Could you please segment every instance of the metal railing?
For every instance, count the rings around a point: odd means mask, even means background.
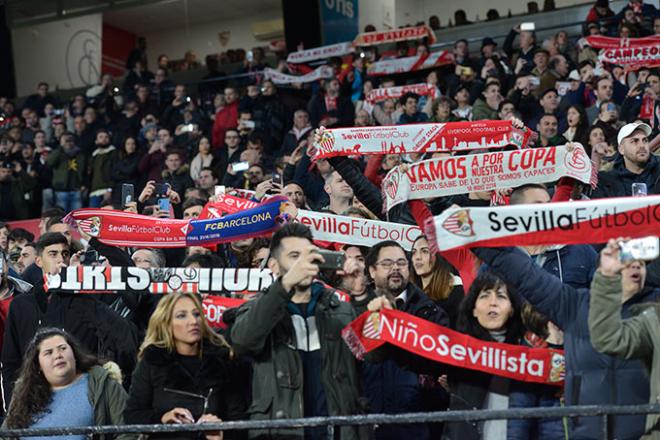
[[[660,414],[660,405],[608,406],[591,405],[587,406],[549,407],[524,408],[501,410],[468,410],[399,414],[374,414],[355,416],[342,416],[252,421],[239,421],[203,424],[175,425],[138,425],[36,428],[0,430],[0,438],[17,437],[82,435],[90,437],[97,435],[130,434],[180,433],[246,430],[269,430],[298,428],[326,427],[328,439],[334,439],[335,428],[345,426],[429,423],[456,422],[470,422],[491,420],[592,417],[600,417],[602,426],[601,438],[606,440],[613,439],[611,420],[613,416]]]

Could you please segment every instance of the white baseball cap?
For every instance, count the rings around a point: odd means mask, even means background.
[[[619,131],[617,137],[617,142],[619,146],[621,144],[622,140],[630,136],[636,130],[642,130],[647,137],[651,134],[652,130],[648,124],[644,123],[634,122],[636,123],[630,123],[623,126]]]

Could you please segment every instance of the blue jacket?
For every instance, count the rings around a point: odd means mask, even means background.
[[[641,362],[624,360],[598,353],[591,345],[588,326],[589,293],[588,289],[577,289],[565,284],[539,267],[523,251],[513,248],[476,248],[472,251],[514,290],[563,330],[565,334],[564,348],[566,360],[565,396],[567,405],[628,405],[648,403],[649,395],[648,376]],[[614,438],[625,440],[637,439],[644,433],[644,416],[620,416],[612,419]],[[575,440],[596,439],[602,437],[602,426],[600,418],[584,417],[572,420],[570,438]],[[623,318],[630,316],[630,309],[634,304],[656,301],[660,296],[660,289],[647,289],[623,304]]]
[[[569,245],[558,249],[546,251],[543,255],[535,257],[537,262],[546,271],[554,275],[564,283],[576,288],[589,288],[598,262],[598,255],[594,249],[588,245]]]

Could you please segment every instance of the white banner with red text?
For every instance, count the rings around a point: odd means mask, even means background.
[[[321,66],[304,75],[297,76],[283,73],[271,68],[264,68],[264,76],[277,84],[283,84],[306,83],[314,82],[323,79],[334,77],[334,72],[332,68],[328,66]]]
[[[528,183],[542,183],[555,181],[563,177],[570,177],[587,184],[594,183],[591,162],[581,145],[577,144],[571,152],[564,146],[518,150],[459,156],[437,158],[411,164],[407,172],[402,172],[399,167],[392,169],[385,178],[382,184],[384,207],[386,211],[399,204],[407,201],[461,194],[478,191],[489,191],[502,188],[512,188]]]
[[[448,65],[454,63],[454,58],[451,52],[442,50],[428,54],[418,55],[408,57],[382,60],[372,63],[367,70],[368,75],[373,76],[391,75],[393,74],[406,73]]]
[[[380,154],[393,154],[447,152],[481,150],[493,148],[503,148],[511,145],[525,149],[538,135],[528,128],[519,129],[514,128],[511,121],[481,120],[483,121],[467,121],[443,123],[428,123],[386,126],[327,129],[323,131],[319,142],[315,144],[314,160],[337,156]]]
[[[644,46],[660,45],[660,35],[637,38],[626,38],[610,37],[599,35],[593,35],[586,37],[580,41],[581,44],[585,44],[598,49],[609,49],[626,48]]]
[[[320,59],[325,59],[333,57],[341,57],[355,51],[352,42],[343,42],[330,45],[323,46],[310,49],[302,50],[290,53],[287,58],[287,63],[305,63]]]
[[[367,353],[388,343],[409,352],[437,362],[521,381],[562,386],[565,374],[565,362],[563,352],[559,350],[540,348],[530,348],[520,345],[484,341],[397,310],[384,309],[377,313],[365,312],[342,330],[342,336],[357,358],[362,360]]]
[[[393,87],[381,88],[373,89],[366,97],[366,101],[372,104],[384,101],[388,99],[393,99],[397,100],[407,93],[414,93],[421,96],[428,96],[431,100],[436,98],[437,87],[431,84],[421,83],[419,84],[415,84]]]
[[[608,63],[626,67],[630,70],[636,70],[642,67],[654,67],[660,65],[660,43],[651,45],[603,49],[598,56],[601,63]]]
[[[426,25],[419,25],[421,26],[408,27],[397,29],[382,31],[365,32],[357,35],[353,43],[354,46],[362,47],[388,43],[393,43],[401,41],[416,40],[428,37],[428,44],[432,44],[436,42],[436,38],[432,29]]]
[[[597,200],[478,208],[450,208],[439,215],[428,219],[425,226],[425,232],[434,251],[443,251],[463,247],[484,247],[585,244],[603,243],[613,238],[622,237],[637,238],[660,234],[660,196],[607,198]]]

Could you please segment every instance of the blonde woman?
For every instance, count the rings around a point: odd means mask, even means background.
[[[197,296],[190,294],[174,294],[163,297],[150,319],[145,339],[138,354],[138,364],[135,370],[124,415],[127,424],[186,424],[212,422],[241,418],[249,400],[249,376],[244,365],[239,366],[232,353],[230,346],[223,337],[214,333],[206,322],[201,302]],[[184,434],[153,436],[149,438],[204,438],[200,434]],[[222,440],[224,434],[216,432],[204,435],[209,440]],[[236,438],[233,432],[227,434],[224,438]]]

